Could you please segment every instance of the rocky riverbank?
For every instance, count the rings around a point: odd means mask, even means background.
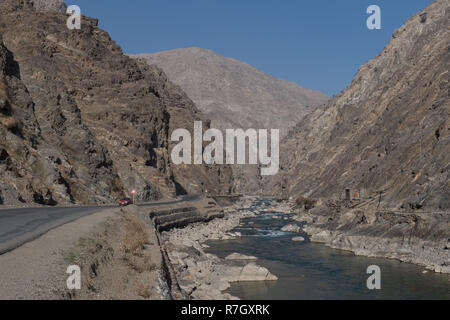
[[[266,268],[259,266],[254,262],[258,258],[235,253],[223,259],[204,251],[208,246],[204,243],[209,240],[225,240],[240,237],[239,233],[229,232],[239,225],[242,218],[253,217],[258,213],[248,210],[237,210],[241,207],[246,207],[248,200],[239,205],[235,205],[225,209],[225,216],[221,219],[216,219],[207,223],[192,224],[182,229],[174,229],[168,232],[163,232],[161,236],[162,247],[168,255],[170,263],[174,269],[179,287],[184,290],[187,295],[194,299],[237,299],[237,298],[222,292],[230,287],[230,283],[240,281],[268,281],[277,280],[276,276],[270,273]]]
[[[233,282],[246,281],[271,281],[279,279],[267,269],[258,265],[258,257],[244,255],[236,252],[222,258],[208,252],[207,240],[229,240],[242,236],[239,232],[231,231],[241,224],[241,219],[267,214],[283,221],[281,231],[293,233],[292,241],[301,243],[306,240],[305,232],[311,241],[322,243],[333,248],[351,251],[358,255],[373,257],[392,258],[421,265],[436,272],[449,273],[450,251],[450,237],[449,216],[442,213],[391,213],[366,209],[349,209],[334,202],[319,200],[305,207],[290,201],[265,201],[266,206],[254,208],[255,197],[246,199],[223,210],[223,218],[210,220],[206,214],[204,222],[190,224],[183,228],[176,228],[160,233],[146,210],[133,206],[121,209],[93,232],[80,238],[76,246],[63,250],[64,261],[60,265],[77,264],[83,271],[83,289],[75,293],[66,291],[58,292],[55,297],[77,299],[207,299],[238,299],[224,292]],[[202,212],[212,211],[209,199],[187,204],[194,205]]]
[[[357,255],[397,259],[403,262],[414,263],[439,273],[450,273],[450,214],[443,212],[390,212],[367,208],[351,209],[332,201],[318,201],[314,206],[308,210],[292,203],[291,208],[295,214],[294,219],[305,224],[302,230],[309,235],[311,241],[323,243],[333,248],[351,251]]]

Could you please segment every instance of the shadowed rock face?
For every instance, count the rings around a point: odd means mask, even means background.
[[[200,110],[212,121],[211,126],[222,130],[231,128],[280,129],[280,135],[284,136],[291,128],[307,114],[313,111],[320,105],[328,101],[328,97],[320,92],[303,88],[293,83],[267,75],[245,63],[230,58],[226,58],[211,51],[199,48],[190,48],[167,51],[153,54],[130,55],[135,58],[143,58],[150,64],[156,64],[166,72],[171,80],[182,88],[196,104]],[[235,182],[234,189],[239,192],[258,193],[262,188],[257,165],[234,165],[233,170]]]
[[[227,187],[226,180],[230,175],[213,167],[200,166],[172,169],[169,159],[170,146],[168,139],[173,121],[185,121],[193,125],[194,119],[199,119],[195,105],[180,88],[170,83],[162,71],[154,66],[140,64],[124,55],[120,47],[112,41],[107,33],[97,27],[97,19],[83,18],[81,30],[69,30],[66,26],[67,15],[52,11],[36,12],[31,1],[2,0],[0,4],[0,32],[3,38],[0,48],[0,197],[2,204],[16,204],[21,202],[49,204],[64,203],[106,203],[127,194],[132,188],[136,188],[138,200],[149,200],[180,192],[200,192],[202,183],[213,192],[219,192],[217,188]]]
[[[450,31],[449,27],[450,13],[448,1],[438,0],[414,16],[395,32],[385,49],[372,60],[361,67],[353,81],[346,89],[327,104],[306,117],[292,130],[282,145],[282,160],[283,174],[269,183],[267,190],[274,189],[280,192],[283,186],[286,193],[293,196],[305,195],[309,196],[343,198],[345,188],[361,188],[365,191],[363,195],[377,205],[379,200],[378,193],[382,190],[381,207],[413,209],[450,209],[449,178],[450,148],[450,117],[449,86]]]

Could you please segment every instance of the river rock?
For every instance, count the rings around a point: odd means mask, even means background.
[[[331,240],[333,237],[333,233],[327,230],[324,230],[312,235],[311,238],[312,241],[325,243],[331,241]]]
[[[271,274],[267,268],[260,266],[256,265],[255,263],[251,262],[242,268],[241,272],[237,280],[238,281],[271,281],[278,280],[278,279],[275,275]]]
[[[229,255],[224,259],[227,260],[257,260],[257,258],[253,256],[248,256],[241,254],[237,253],[233,253]]]
[[[296,237],[292,238],[292,241],[297,242],[301,242],[305,241],[305,238],[300,236],[298,237]]]
[[[298,222],[313,223],[314,221],[314,217],[308,214],[298,214],[293,217],[293,221],[294,220]]]
[[[291,224],[284,226],[281,230],[281,231],[286,232],[290,232],[297,233],[301,232],[301,228],[297,225],[293,224]]]

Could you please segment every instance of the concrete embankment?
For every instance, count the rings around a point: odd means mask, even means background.
[[[224,214],[222,209],[214,200],[208,199],[202,199],[197,201],[192,205],[181,204],[174,206],[168,208],[164,206],[160,207],[154,207],[149,213],[150,218],[152,219],[156,228],[160,232],[167,231],[176,228],[182,228],[194,223],[211,221],[212,219],[219,218],[223,218]]]

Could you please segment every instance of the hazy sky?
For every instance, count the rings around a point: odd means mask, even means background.
[[[401,26],[409,17],[426,7],[432,0],[311,0],[307,1],[299,0],[146,0],[66,0],[67,5],[79,5],[83,14],[100,19],[99,23],[123,49],[127,53],[151,53],[165,50],[195,46],[212,50],[222,55],[244,61],[268,74],[295,82],[304,87],[320,90],[329,95],[335,94],[342,90],[349,84],[359,67],[380,52],[389,40],[394,30]],[[367,30],[366,21],[369,16],[366,12],[367,7],[372,4],[380,5],[382,12],[382,30]]]

